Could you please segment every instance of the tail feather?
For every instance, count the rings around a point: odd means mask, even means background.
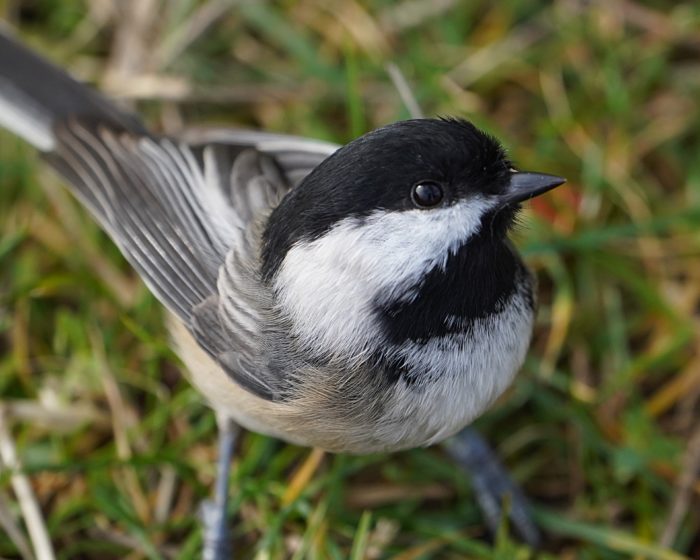
[[[93,117],[132,131],[145,132],[137,118],[122,110],[93,90],[75,80],[62,70],[36,55],[11,37],[6,30],[0,28],[0,126],[7,128],[42,151],[52,151],[55,141],[53,129],[56,122],[71,116]]]

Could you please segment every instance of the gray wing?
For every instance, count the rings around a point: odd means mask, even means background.
[[[286,383],[258,367],[258,346],[264,326],[265,306],[270,298],[257,280],[259,225],[286,193],[338,147],[331,144],[280,135],[242,131],[200,131],[180,141],[117,130],[79,119],[71,119],[55,125],[55,150],[45,157],[69,180],[76,194],[106,230],[158,299],[182,320],[200,344],[238,383],[264,398],[275,399]]]
[[[270,156],[283,171],[286,179],[291,187],[295,187],[319,164],[340,147],[336,144],[324,141],[288,135],[257,131],[247,130],[207,128],[203,129],[193,129],[184,132],[181,139],[191,146],[208,146],[215,145],[228,147],[230,155],[254,146],[256,151]]]

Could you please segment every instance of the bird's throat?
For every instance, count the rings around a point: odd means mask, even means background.
[[[463,333],[469,330],[475,321],[500,312],[520,283],[530,282],[529,274],[520,260],[505,240],[477,236],[448,257],[444,265],[434,267],[421,279],[420,283],[407,292],[408,296],[393,300],[377,302],[377,313],[384,328],[388,340],[395,345],[409,340],[418,342],[455,333]]]

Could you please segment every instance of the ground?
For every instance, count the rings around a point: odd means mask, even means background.
[[[185,123],[255,127],[343,142],[379,125],[410,116],[386,68],[396,64],[426,114],[466,117],[500,138],[519,167],[568,177],[568,185],[530,204],[515,238],[539,279],[539,316],[530,356],[512,389],[477,424],[532,499],[546,538],[537,558],[700,558],[700,259],[700,116],[700,5],[694,2],[609,1],[501,2],[446,0],[237,2],[233,0],[84,0],[0,0],[0,13],[29,44],[75,74],[135,106],[155,129],[173,133]],[[181,374],[181,366],[168,347],[160,307],[104,235],[25,144],[0,131],[0,458],[11,466],[15,452],[25,478],[0,469],[0,557],[29,557],[19,487],[29,481],[59,558],[197,558],[202,535],[194,512],[209,493],[214,473],[215,418]],[[487,536],[468,481],[439,448],[365,457],[328,456],[247,433],[234,466],[232,502],[236,546],[244,558],[526,559],[536,555],[514,538],[505,523],[495,539]]]

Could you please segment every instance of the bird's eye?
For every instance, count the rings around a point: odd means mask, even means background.
[[[415,205],[421,208],[429,208],[437,205],[444,199],[444,194],[442,185],[434,181],[420,181],[413,186],[411,193],[412,200]]]

